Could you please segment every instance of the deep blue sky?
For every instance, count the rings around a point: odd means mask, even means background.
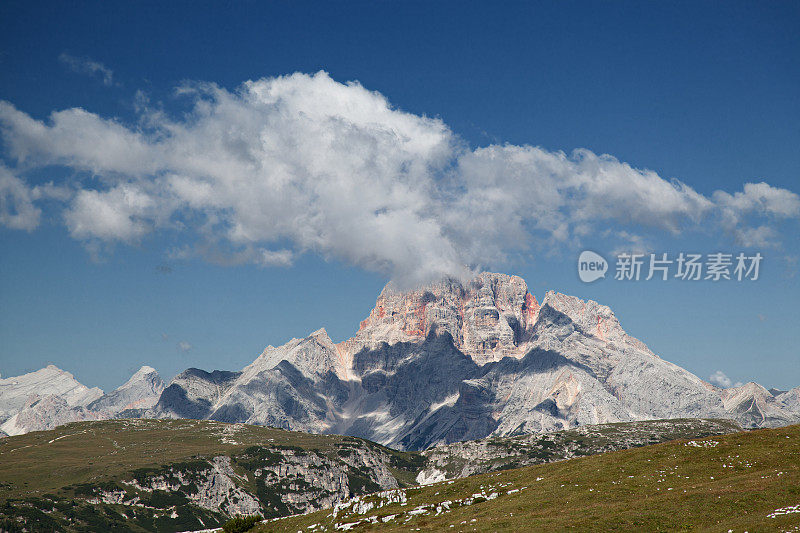
[[[744,183],[761,181],[800,193],[800,2],[550,2],[546,3],[238,2],[37,3],[11,1],[0,4],[0,99],[41,120],[54,110],[77,107],[124,122],[134,120],[134,95],[140,89],[175,113],[182,104],[171,96],[175,86],[186,80],[210,81],[234,91],[244,80],[325,69],[337,81],[357,80],[405,111],[440,118],[473,147],[496,143],[530,144],[552,150],[589,149],[682,181],[708,197],[716,190],[739,191]],[[174,235],[153,235],[137,246],[118,245],[104,262],[96,262],[64,229],[57,211],[46,212],[42,225],[32,233],[0,227],[0,372],[5,377],[37,369],[50,362],[74,373],[81,382],[111,390],[142,364],[154,365],[166,378],[187,367],[240,369],[264,348],[325,326],[336,342],[348,338],[368,312],[385,280],[380,275],[308,254],[290,268],[222,267],[198,261],[173,261],[163,251],[180,243]],[[800,385],[800,278],[790,260],[800,254],[796,221],[784,224],[781,247],[767,250],[762,279],[753,283],[580,283],[575,275],[573,250],[512,262],[505,269],[523,276],[538,299],[551,289],[610,304],[626,329],[662,356],[705,378],[718,369],[736,380],[786,388]],[[670,241],[657,251],[739,251],[732,242],[712,233],[696,240]],[[63,54],[94,59],[113,71],[113,85],[70,70],[58,58]],[[27,176],[33,182],[53,179],[46,170]],[[194,347],[185,353],[175,346],[183,340]]]

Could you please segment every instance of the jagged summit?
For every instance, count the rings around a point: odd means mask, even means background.
[[[353,353],[365,347],[373,347],[380,343],[414,342],[425,338],[432,331],[449,333],[459,349],[480,365],[507,357],[522,357],[526,351],[539,308],[537,300],[528,290],[527,284],[521,277],[486,272],[466,283],[451,279],[443,280],[415,290],[401,292],[388,285],[383,289],[368,317],[362,322],[355,336],[340,345],[344,352]]]

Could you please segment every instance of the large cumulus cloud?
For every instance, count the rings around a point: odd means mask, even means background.
[[[63,219],[73,237],[90,243],[135,242],[155,231],[185,231],[194,243],[180,252],[267,265],[289,265],[299,253],[313,252],[385,274],[399,284],[409,285],[444,275],[463,276],[473,268],[493,264],[539,240],[556,245],[606,228],[608,224],[651,228],[677,235],[709,218],[740,239],[763,243],[770,219],[799,216],[800,201],[795,193],[763,183],[745,185],[743,192],[716,192],[709,199],[682,182],[666,180],[651,171],[637,169],[612,157],[579,149],[568,155],[531,146],[493,145],[472,150],[439,119],[406,113],[391,106],[385,97],[356,83],[338,83],[322,72],[313,75],[299,74],[247,82],[233,92],[208,84],[183,85],[178,92],[191,102],[191,112],[177,118],[147,106],[140,108],[138,124],[124,124],[79,108],[56,111],[45,121],[37,121],[8,102],[0,102],[0,127],[8,165],[0,167],[0,223],[29,230],[38,224],[37,192],[23,182],[25,172],[50,165],[68,167],[81,177],[64,198]],[[754,228],[743,222],[754,217],[766,222]]]

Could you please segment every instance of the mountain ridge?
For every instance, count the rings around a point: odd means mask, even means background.
[[[134,406],[129,400],[122,409],[120,388],[87,406],[68,406],[74,417],[107,417],[193,418],[255,424],[316,433],[339,433],[361,437],[400,449],[423,449],[436,445],[487,437],[547,432],[589,424],[672,418],[731,418],[746,427],[780,426],[800,421],[800,388],[773,393],[754,383],[723,390],[654,354],[643,342],[627,334],[609,306],[548,290],[540,304],[521,277],[484,272],[466,283],[449,278],[411,291],[399,292],[389,284],[380,292],[375,305],[351,338],[335,344],[324,328],[276,347],[270,345],[242,371],[184,370],[159,392],[143,378],[132,397],[148,398]],[[43,416],[30,418],[28,429],[35,429],[46,422]],[[117,408],[101,413],[95,407],[107,404]],[[8,426],[15,432],[26,428]]]

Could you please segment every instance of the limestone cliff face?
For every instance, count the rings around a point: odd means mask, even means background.
[[[482,273],[466,285],[454,280],[445,280],[410,292],[398,292],[388,285],[382,292],[369,316],[362,322],[356,336],[340,345],[341,351],[351,354],[365,347],[370,348],[382,342],[390,343],[421,341],[432,332],[447,333],[452,337],[456,347],[479,365],[509,357],[519,358],[526,353],[540,305],[530,292],[524,280],[516,276],[491,273]]]

